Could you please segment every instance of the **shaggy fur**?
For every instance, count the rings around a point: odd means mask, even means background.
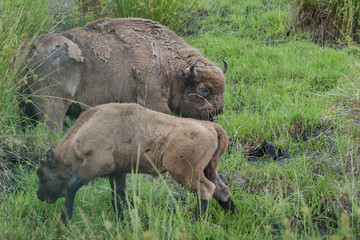
[[[56,127],[62,128],[63,118],[67,112],[77,115],[88,107],[111,102],[129,103],[134,102],[153,110],[169,114],[173,112],[188,117],[206,120],[217,114],[221,113],[224,106],[223,94],[225,81],[224,77],[227,67],[222,70],[203,56],[196,64],[195,71],[191,72],[189,68],[196,58],[201,54],[199,50],[189,45],[172,31],[156,22],[138,18],[110,19],[106,18],[88,24],[84,27],[75,29],[61,34],[45,34],[33,40],[27,40],[22,46],[19,59],[26,57],[23,67],[23,75],[27,75],[27,80],[19,91],[26,96],[30,96],[32,101],[22,101],[21,106],[24,113],[36,120],[44,122],[52,129]],[[30,44],[30,52],[26,51]]]
[[[217,168],[220,158],[227,148],[228,140],[226,132],[216,123],[192,119],[180,118],[147,109],[137,104],[127,104],[111,103],[91,108],[83,113],[64,137],[62,142],[55,151],[49,150],[46,159],[42,160],[38,171],[39,181],[38,198],[53,204],[59,197],[66,197],[65,211],[62,219],[72,216],[72,205],[77,190],[83,185],[100,176],[108,176],[112,187],[119,199],[113,194],[112,201],[115,209],[121,210],[125,194],[125,176],[136,169],[137,159],[139,157],[138,173],[156,174],[156,170],[160,172],[168,171],[171,177],[191,191],[195,192],[199,190],[202,202],[206,206],[213,196],[224,209],[234,212],[234,205],[231,199],[229,190],[219,178]],[[199,210],[195,211],[195,216],[199,216]]]

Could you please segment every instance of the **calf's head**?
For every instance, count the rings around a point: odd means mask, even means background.
[[[46,155],[46,158],[40,160],[40,165],[37,171],[37,173],[39,180],[39,187],[37,193],[38,197],[41,201],[45,201],[49,203],[54,203],[58,198],[66,196],[66,186],[69,179],[69,174],[64,171],[65,169],[55,156],[54,152],[51,150],[49,150]]]
[[[206,60],[199,66],[198,61],[202,58],[199,56],[190,66],[188,69],[177,71],[177,76],[182,83],[183,89],[178,106],[179,112],[183,117],[195,118],[203,120],[211,120],[215,116],[222,113],[224,106],[223,94],[225,83],[224,75],[227,70],[227,64],[223,59],[224,65],[223,70],[213,65],[205,63],[209,60]]]

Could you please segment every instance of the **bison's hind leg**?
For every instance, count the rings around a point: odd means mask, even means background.
[[[194,211],[193,217],[194,219],[198,219],[200,215],[204,213],[205,212],[210,201],[215,191],[216,186],[213,183],[207,179],[203,173],[199,173],[199,181],[192,181],[191,191],[195,191],[199,188],[200,196],[200,200],[198,199],[197,205]]]
[[[209,201],[212,199],[215,189],[215,184],[210,181],[206,177],[203,172],[204,171],[199,171],[194,169],[193,173],[187,169],[183,169],[183,171],[178,170],[174,171],[168,170],[172,178],[178,182],[186,188],[192,192],[198,192],[199,190],[200,195],[200,199],[196,208],[195,208],[193,217],[196,219],[203,213],[205,212]],[[176,174],[180,172],[182,174]]]
[[[111,188],[111,194],[112,198],[111,199],[114,210],[118,217],[122,222],[123,218],[124,220],[123,209],[125,205],[125,199],[126,179],[126,174],[124,173],[125,174],[120,174],[114,175],[116,174],[109,175],[109,180]]]
[[[209,203],[212,198],[216,188],[215,184],[210,181],[206,177],[202,171],[198,171],[198,172],[193,174],[189,181],[184,185],[186,186],[190,186],[190,190],[191,192],[195,192],[199,191],[200,195],[200,198],[194,211],[193,217],[194,219],[198,219],[201,214],[205,213],[206,210]]]
[[[223,209],[232,213],[236,212],[235,211],[235,205],[232,199],[231,200],[231,195],[229,190],[227,186],[223,183],[219,177],[217,177],[216,184],[216,188],[214,194],[214,198],[218,201],[220,205]]]
[[[204,172],[206,177],[212,182],[214,183],[216,187],[214,193],[214,198],[218,201],[220,205],[223,209],[232,213],[236,212],[235,211],[235,205],[232,199],[231,198],[231,194],[228,188],[221,180],[218,174],[217,170],[216,170],[212,167],[210,163],[209,164],[205,169]]]
[[[192,151],[188,151],[188,147],[183,149],[180,148],[175,151],[170,151],[165,153],[164,157],[163,166],[169,173],[172,178],[182,185],[188,190],[192,192],[199,192],[200,196],[200,201],[194,212],[194,218],[198,218],[202,212],[203,214],[207,207],[208,203],[213,197],[215,190],[215,184],[208,179],[204,174],[204,170],[208,163],[207,159],[211,159],[213,154],[211,151],[207,151],[209,146],[215,148],[217,144],[212,142],[209,143],[204,141],[203,144],[205,145],[200,145],[196,150]]]

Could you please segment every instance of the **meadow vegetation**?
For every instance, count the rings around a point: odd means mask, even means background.
[[[360,2],[356,0],[294,0],[294,25],[301,28],[306,31],[310,32],[319,43],[355,44],[360,41],[360,31],[359,33],[360,24],[359,20],[360,14]]]
[[[346,34],[337,36],[336,47],[317,40],[299,21],[305,20],[304,11],[318,7],[326,1],[294,0],[202,0],[195,3],[191,1],[153,1],[139,0],[138,10],[124,10],[125,5],[132,9],[130,1],[92,1],[91,9],[85,5],[86,1],[72,2],[71,8],[55,8],[47,4],[48,0],[3,0],[0,5],[0,165],[2,169],[0,173],[0,239],[77,239],[81,238],[126,239],[298,239],[360,239],[360,189],[359,133],[360,49],[357,44],[359,31],[359,6],[356,0],[330,0],[329,9],[339,32]],[[51,134],[41,123],[35,128],[24,131],[20,130],[16,91],[22,80],[15,80],[20,67],[11,63],[23,39],[47,32],[54,32],[81,25],[90,20],[105,16],[114,17],[132,16],[152,18],[158,21],[169,19],[168,23],[162,22],[182,35],[187,42],[200,49],[206,57],[222,66],[222,58],[228,62],[230,68],[226,74],[225,105],[224,113],[215,119],[229,134],[229,150],[222,159],[218,170],[226,176],[238,211],[233,215],[225,214],[215,201],[211,202],[207,212],[200,221],[191,222],[191,210],[195,205],[195,195],[185,192],[166,176],[155,178],[135,174],[128,179],[127,197],[132,204],[125,213],[125,222],[118,222],[112,210],[108,180],[99,179],[82,188],[76,196],[72,223],[66,226],[61,223],[60,216],[64,200],[59,200],[55,205],[49,205],[38,200],[36,194],[38,180],[35,171],[40,156],[46,152],[47,148],[60,142],[62,134]],[[246,156],[265,140],[271,141],[276,147],[288,153],[288,157],[269,160],[266,156],[251,162]],[[148,4],[156,2],[159,9],[165,2],[170,6],[156,11]],[[186,204],[174,198],[174,193],[185,198]],[[186,18],[179,21],[179,16]]]

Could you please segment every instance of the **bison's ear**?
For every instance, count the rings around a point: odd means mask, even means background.
[[[190,78],[190,74],[185,72],[184,70],[179,69],[176,73],[179,80],[186,86],[188,86],[189,85],[191,81]]]
[[[176,75],[177,73],[177,76],[182,82],[185,86],[189,85],[192,82],[199,82],[199,80],[197,77],[198,74],[195,68],[197,63],[201,58],[202,56],[200,55],[193,61],[189,68],[189,70],[186,69],[185,71],[181,69],[177,70]]]
[[[46,155],[47,162],[48,162],[50,167],[53,168],[56,166],[56,160],[55,155],[52,149],[49,149]]]

